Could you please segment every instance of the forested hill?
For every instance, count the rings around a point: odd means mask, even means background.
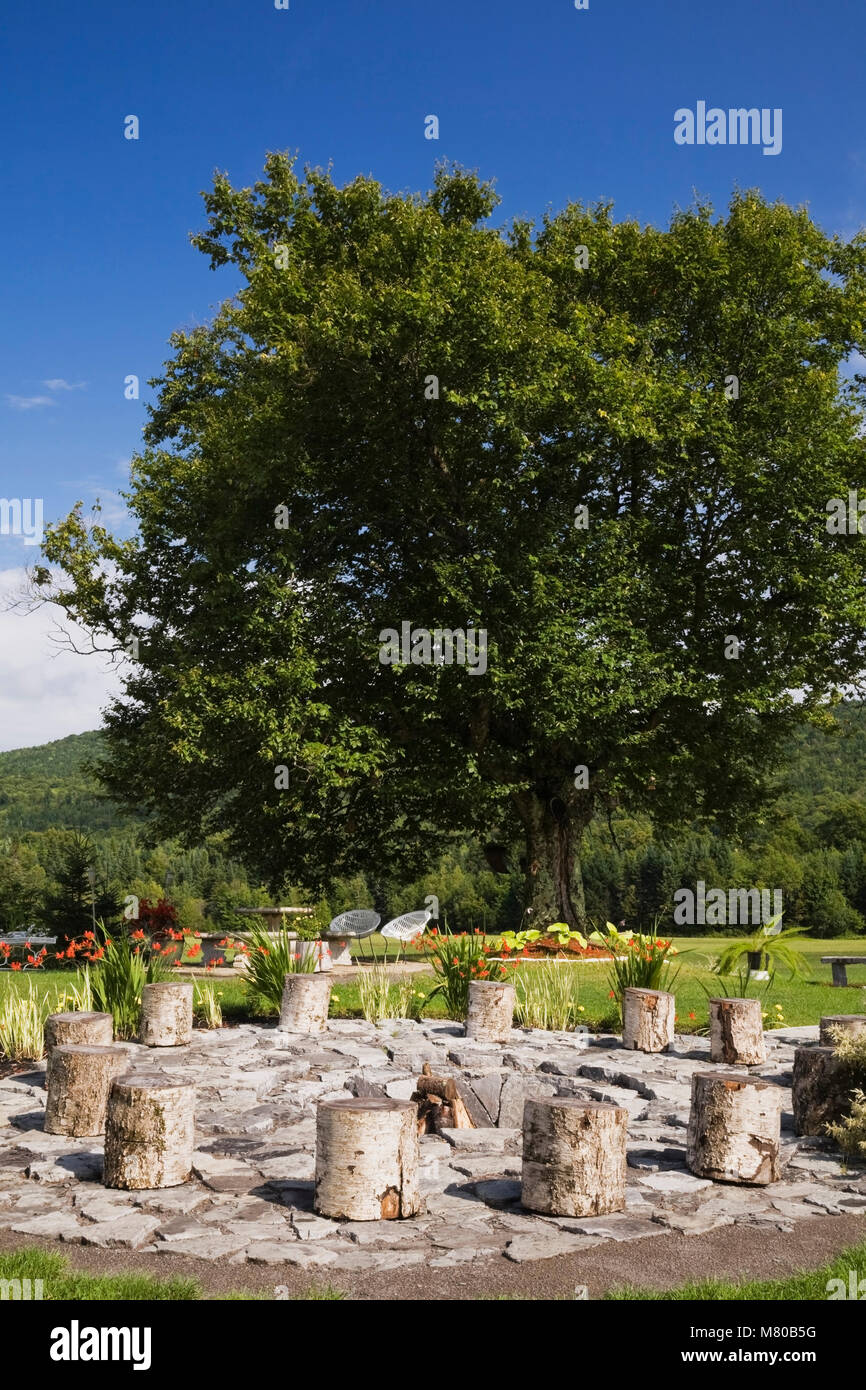
[[[116,829],[131,823],[129,818],[122,817],[110,801],[101,800],[95,781],[82,770],[84,763],[95,760],[102,748],[102,735],[97,730],[38,746],[0,753],[0,835],[49,828],[77,828],[91,832]],[[794,817],[808,830],[839,800],[861,801],[866,808],[866,706],[845,706],[838,715],[843,737],[829,736],[811,728],[800,731],[792,744],[791,755],[781,775],[782,788],[777,809],[787,818]]]
[[[582,858],[588,909],[593,922],[620,921],[647,929],[658,922],[667,930],[676,888],[701,881],[722,888],[757,885],[783,890],[786,920],[821,935],[849,935],[866,931],[866,705],[841,709],[837,736],[803,728],[793,740],[773,806],[735,843],[698,827],[662,844],[644,819],[616,812],[612,832],[601,818],[592,826]],[[216,842],[187,853],[169,842],[146,852],[138,834],[144,818],[123,818],[82,767],[101,752],[101,734],[92,732],[37,747],[0,754],[0,920],[3,916],[3,855],[7,854],[6,877],[18,875],[5,914],[11,924],[33,917],[16,884],[32,870],[34,856],[51,879],[56,877],[65,831],[80,830],[93,835],[97,864],[106,879],[142,896],[159,896],[167,868],[175,875],[175,899],[187,892],[198,900],[185,908],[201,913],[201,901],[225,891],[247,906],[257,888]],[[507,873],[494,875],[474,840],[450,847],[420,880],[405,883],[399,863],[372,877],[337,881],[330,892],[330,913],[382,898],[392,912],[410,910],[432,893],[438,897],[452,928],[498,930],[519,925],[522,877],[516,853]]]
[[[0,837],[29,830],[64,829],[78,828],[90,832],[113,830],[130,823],[128,818],[122,817],[110,801],[102,800],[95,780],[83,771],[83,764],[96,758],[103,746],[100,732],[89,732],[38,746],[0,753]]]

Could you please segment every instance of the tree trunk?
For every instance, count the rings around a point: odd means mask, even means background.
[[[471,981],[469,985],[466,1024],[466,1038],[482,1042],[504,1043],[510,1041],[515,1003],[515,987],[509,983],[497,981]]]
[[[129,1063],[126,1049],[109,1045],[72,1045],[58,1044],[53,1048],[48,1064],[46,1105],[44,1127],[45,1133],[78,1137],[95,1136],[104,1133],[107,1102],[112,1081]]]
[[[522,1205],[529,1210],[553,1215],[589,1217],[623,1210],[626,1204],[626,1156],[628,1113],[626,1109],[610,1104],[570,1097],[554,1097],[549,1099],[529,1099],[525,1102],[523,1124]]]
[[[732,1073],[695,1073],[692,1078],[691,1107],[687,1135],[687,1165],[695,1175],[715,1181],[765,1186],[778,1180],[781,1174],[779,1156],[782,1089],[765,1081]]]
[[[803,1136],[817,1136],[825,1134],[827,1123],[837,1123],[849,1113],[854,1082],[848,1069],[836,1055],[832,1046],[798,1047],[795,1051],[793,1075],[792,1100],[795,1134]]]
[[[278,1030],[308,1035],[324,1032],[327,1027],[331,992],[331,980],[327,974],[285,974]]]
[[[126,1077],[114,1081],[109,1095],[104,1156],[104,1183],[106,1187],[127,1190],[147,1190],[176,1186],[187,1182],[191,1174],[195,1137],[195,1087],[188,1084],[177,1084],[167,1080]]]
[[[44,1033],[46,1054],[49,1063],[52,1052],[56,1046],[75,1045],[110,1046],[113,1041],[113,1019],[110,1013],[79,1011],[74,1012],[50,1014],[46,1020]]]
[[[586,930],[587,922],[584,888],[580,860],[580,849],[583,833],[590,818],[584,809],[579,816],[574,806],[566,798],[568,794],[543,798],[532,791],[516,796],[515,802],[525,833],[525,905],[531,915],[530,925],[539,924],[541,928],[555,921],[565,922],[572,930]]]
[[[416,1105],[410,1102],[381,1098],[362,1098],[319,1102],[317,1110],[314,1211],[332,1219],[363,1221],[406,1219],[424,1210],[417,1186],[419,1154]]]
[[[866,1033],[866,1015],[838,1015],[821,1017],[819,1045],[835,1047],[837,1043],[837,1039],[846,1034],[857,1036]]]
[[[629,987],[625,989],[623,995],[623,1045],[629,1050],[637,1050],[647,1053],[662,1053],[674,1042],[676,1002],[674,996],[667,992]]]
[[[761,1005],[761,1001],[757,999],[720,998],[709,1000],[710,1023],[711,1061],[724,1064],[753,1066],[766,1062],[766,1053]]]
[[[173,1047],[186,1045],[191,1041],[193,1018],[193,984],[178,982],[158,982],[144,986],[142,994],[140,1042],[149,1047]]]

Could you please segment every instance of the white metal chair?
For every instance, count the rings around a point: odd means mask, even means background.
[[[381,935],[387,939],[395,939],[401,942],[405,951],[405,945],[423,933],[432,915],[432,909],[428,908],[403,914],[391,920],[382,928]]]
[[[361,910],[351,910],[340,914],[331,921],[323,935],[342,939],[355,939],[359,941],[373,934],[381,923],[381,916],[376,911],[363,909]]]

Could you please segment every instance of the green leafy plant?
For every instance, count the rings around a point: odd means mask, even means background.
[[[608,976],[611,992],[621,1010],[624,991],[628,988],[670,990],[679,972],[671,972],[670,958],[678,953],[670,939],[660,937],[655,933],[621,933],[612,923],[606,923],[606,933],[592,932],[589,941],[606,947],[614,956]]]
[[[852,1089],[849,1113],[838,1122],[826,1125],[826,1131],[849,1159],[866,1160],[866,1034],[853,1034],[836,1028],[831,1030],[835,1054],[841,1061]]]
[[[274,1011],[280,1011],[285,975],[314,973],[320,953],[315,949],[304,949],[304,943],[294,939],[284,924],[271,933],[263,924],[256,923],[239,935],[247,963],[244,979],[250,993]]]
[[[775,930],[782,917],[777,915],[749,937],[738,938],[724,950],[718,960],[715,970],[719,976],[733,975],[738,969],[749,971],[748,958],[759,956],[767,965],[771,985],[778,968],[785,970],[791,978],[807,978],[810,973],[808,962],[790,943],[802,934],[797,928],[780,931]]]
[[[473,979],[501,980],[506,978],[507,970],[504,962],[493,958],[494,944],[486,944],[483,935],[479,932],[459,936],[445,935],[430,931],[422,944],[427,951],[438,982],[427,998],[442,995],[449,1016],[455,1019],[464,1019],[467,1013],[469,984]]]
[[[143,986],[169,978],[170,971],[144,946],[123,935],[113,938],[105,937],[102,945],[90,954],[90,986],[93,1004],[98,1011],[111,1013],[114,1023],[114,1034],[117,1039],[135,1038],[139,1028]]]

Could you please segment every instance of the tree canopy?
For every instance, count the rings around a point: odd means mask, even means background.
[[[594,816],[618,805],[650,814],[661,829],[704,818],[736,828],[760,805],[780,750],[798,721],[819,719],[864,668],[864,549],[860,537],[827,531],[827,503],[865,485],[864,378],[839,371],[864,344],[866,237],[828,237],[805,211],[739,192],[722,218],[704,203],[677,213],[666,230],[615,220],[611,206],[572,204],[540,223],[490,227],[496,194],[474,174],[442,167],[428,195],[390,195],[368,177],[338,188],[329,174],[274,153],[253,189],[237,189],[221,174],[205,197],[207,228],[192,240],[216,267],[231,265],[243,283],[207,326],[175,334],[128,496],[139,534],[121,543],[76,511],[48,531],[44,556],[65,573],[59,588],[45,568],[36,577],[77,621],[138,658],[108,715],[101,780],[122,805],[148,808],[160,833],[187,838],[225,830],[233,850],[266,879],[323,887],[333,875],[396,861],[412,874],[455,832],[522,849],[528,903],[542,916],[582,921],[581,835]],[[487,666],[381,661],[382,633],[405,624],[428,631],[473,629],[487,633]]]

